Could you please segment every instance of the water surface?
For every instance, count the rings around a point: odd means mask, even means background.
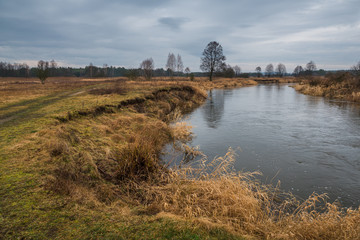
[[[235,165],[236,170],[247,171],[254,171],[258,170],[263,173],[261,180],[266,183],[276,184],[280,180],[282,189],[292,192],[301,198],[305,198],[314,192],[321,193],[327,192],[331,202],[337,200],[347,207],[358,207],[360,203],[360,105],[352,103],[309,96],[298,93],[292,88],[286,85],[259,85],[254,87],[225,90],[210,90],[207,102],[188,116],[187,122],[192,125],[195,136],[190,145],[199,146],[201,151],[211,159],[225,154],[229,148],[238,149]]]

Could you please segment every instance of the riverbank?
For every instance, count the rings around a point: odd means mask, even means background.
[[[307,95],[318,96],[329,98],[341,99],[347,101],[360,102],[360,80],[349,73],[341,73],[332,74],[326,77],[313,77],[309,79],[304,79],[297,85],[293,86],[295,90]]]
[[[324,211],[317,211],[316,205],[323,196],[313,196],[301,204],[290,196],[284,197],[274,188],[261,185],[256,181],[255,174],[241,174],[230,171],[235,158],[231,151],[225,156],[204,165],[204,169],[185,169],[169,170],[159,160],[159,154],[164,144],[179,140],[186,141],[189,136],[188,126],[179,124],[172,128],[168,123],[198,106],[205,100],[206,94],[204,90],[216,87],[249,86],[251,81],[218,80],[213,82],[196,82],[164,81],[142,82],[126,81],[100,82],[61,91],[22,102],[13,102],[0,108],[0,113],[6,115],[8,120],[0,127],[1,144],[0,193],[2,197],[0,201],[0,236],[4,238],[69,239],[101,238],[106,239],[230,239],[258,238],[299,239],[309,238],[316,239],[333,238],[354,239],[359,237],[360,230],[358,224],[360,217],[359,210],[343,211],[331,203]]]

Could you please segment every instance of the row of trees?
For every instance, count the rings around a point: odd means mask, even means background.
[[[280,62],[274,70],[274,68],[273,64],[268,64],[265,69],[265,75],[269,77],[272,76],[276,76],[281,77],[287,75],[287,73],[285,65],[281,63]],[[307,63],[305,68],[299,65],[295,67],[292,74],[293,76],[312,75],[317,69],[316,65],[313,61],[309,61],[311,62]],[[262,70],[260,66],[259,66],[255,68],[258,77],[262,76]]]
[[[141,73],[148,81],[154,76],[174,76],[174,74],[180,76],[187,75],[194,76],[189,67],[184,68],[184,65],[181,56],[178,54],[169,53],[165,67],[166,71],[162,68],[154,69],[154,60],[150,58],[143,60],[138,68],[128,69],[121,67],[115,67],[104,64],[102,68],[95,66],[91,63],[84,68],[68,68],[58,67],[57,63],[53,60],[49,62],[39,60],[37,68],[31,68],[26,64],[0,62],[0,76],[5,77],[32,77],[37,76],[43,83],[48,76],[61,76],[94,77],[108,77],[127,76],[135,80]],[[214,76],[233,77],[247,77],[251,74],[241,74],[241,68],[237,65],[233,67],[225,63],[226,58],[223,52],[222,46],[217,41],[211,41],[205,48],[202,54],[200,69],[208,75],[211,81]],[[270,63],[266,67],[264,73],[267,77],[276,76],[281,77],[287,75],[285,64],[279,63],[274,70],[274,65]],[[316,64],[311,60],[304,69],[301,65],[296,66],[292,74],[294,76],[307,76],[312,75],[317,69]],[[352,67],[352,71],[359,75],[360,62]],[[263,74],[261,67],[259,66],[255,68],[256,76],[261,77]],[[325,75],[325,71],[321,69],[315,73],[319,75]],[[201,73],[196,73],[197,76],[201,76]]]
[[[211,81],[216,72],[222,72],[226,77],[231,77],[239,75],[241,71],[240,67],[237,66],[233,67],[225,63],[226,58],[223,53],[223,49],[221,45],[216,41],[212,41],[207,45],[202,54],[201,63],[200,67],[202,71],[208,72],[208,74]],[[276,76],[281,77],[287,74],[286,68],[284,64],[279,63],[275,70],[273,64],[268,64],[265,69],[265,75],[269,77],[272,76]],[[312,75],[315,70],[316,72],[316,65],[312,60],[306,64],[306,68],[304,70],[301,66],[297,66],[294,70],[293,75],[297,76],[306,75]],[[259,78],[262,74],[262,70],[260,66],[254,68]]]

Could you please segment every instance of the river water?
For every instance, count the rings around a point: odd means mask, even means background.
[[[206,103],[187,116],[186,122],[194,128],[192,130],[195,136],[189,145],[194,146],[199,146],[200,150],[211,159],[217,156],[224,156],[229,148],[237,149],[235,169],[241,171],[259,171],[264,175],[260,178],[262,182],[276,185],[279,180],[283,190],[290,191],[300,198],[304,199],[314,192],[328,194],[330,203],[337,200],[345,207],[358,207],[360,203],[360,105],[342,101],[304,95],[297,92],[287,85],[279,85],[271,84],[235,89],[222,89],[209,91]]]

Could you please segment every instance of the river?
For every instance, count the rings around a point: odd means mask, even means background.
[[[337,200],[345,207],[358,207],[360,203],[360,105],[353,103],[300,94],[287,85],[270,84],[234,89],[219,89],[210,91],[206,103],[187,116],[186,122],[193,127],[194,138],[188,145],[199,146],[201,151],[211,159],[217,156],[224,156],[230,147],[236,150],[236,156],[235,169],[239,171],[259,171],[264,175],[260,178],[262,182],[276,184],[280,181],[281,189],[291,192],[303,200],[314,192],[328,194],[330,203]]]

